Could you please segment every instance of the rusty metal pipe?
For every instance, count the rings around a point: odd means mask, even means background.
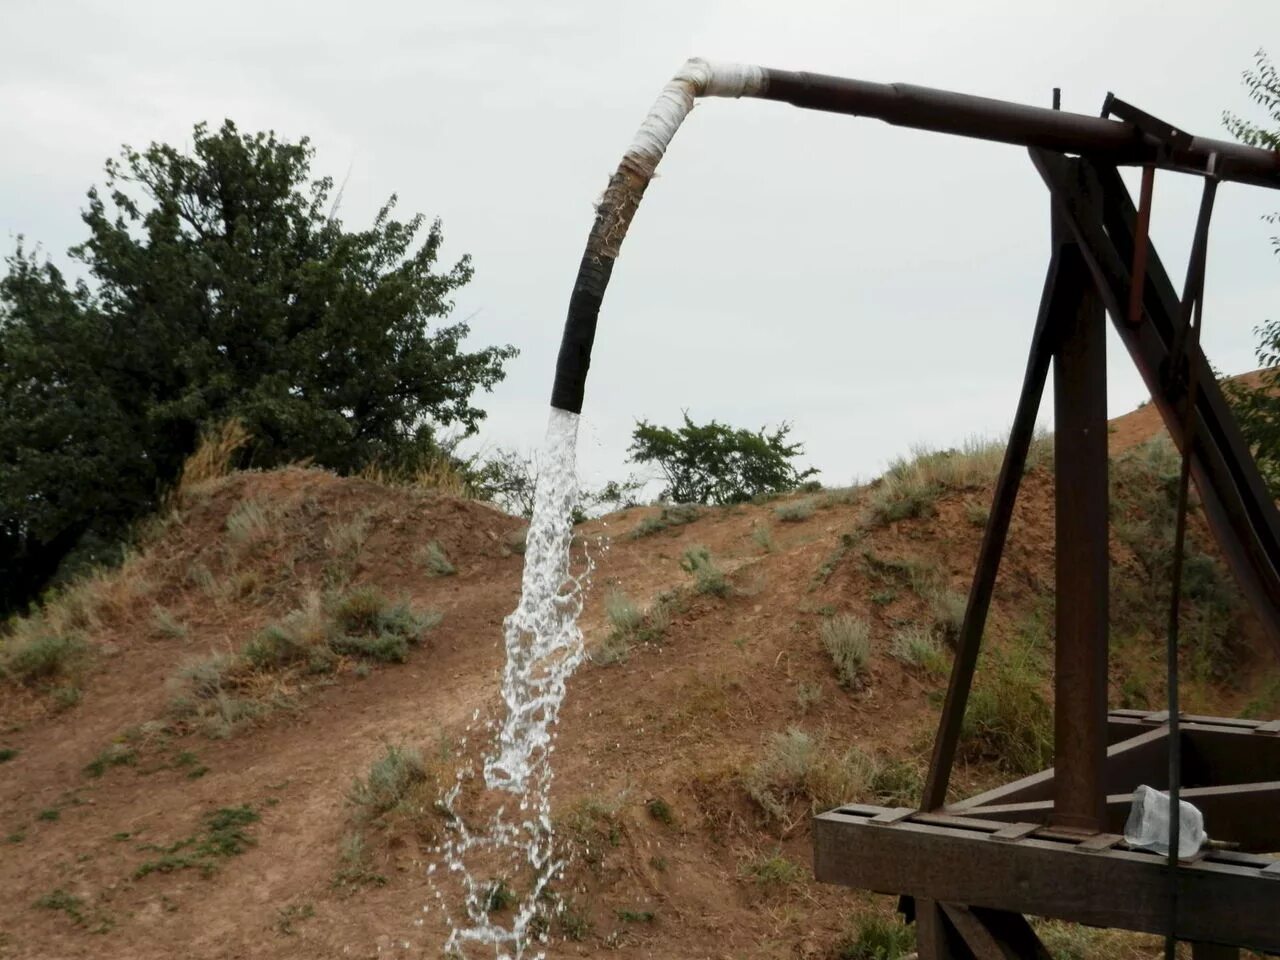
[[[1126,122],[907,84],[886,84],[789,71],[764,70],[765,86],[758,96],[810,109],[876,118],[895,125],[1081,155],[1097,161],[1123,165],[1148,165],[1191,173],[1205,173],[1211,156],[1217,153],[1223,172],[1221,178],[1280,190],[1280,153],[1230,142],[1201,137],[1188,137],[1185,144],[1161,139]]]
[[[714,64],[696,58],[689,60],[665,87],[602,195],[573,288],[550,401],[555,408],[580,413],[599,311],[619,249],[644,192],[668,144],[699,96],[755,97],[789,103],[802,108],[872,117],[897,125],[1081,155],[1111,164],[1146,165],[1184,172],[1204,173],[1212,155],[1218,155],[1217,177],[1280,190],[1280,153],[1228,142],[1179,134],[1166,138],[1128,122],[1037,107],[906,84],[886,84],[751,66]]]

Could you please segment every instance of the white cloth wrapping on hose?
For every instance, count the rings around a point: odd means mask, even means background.
[[[650,175],[664,154],[676,131],[693,107],[696,96],[740,97],[757,95],[764,87],[764,73],[762,68],[753,65],[712,63],[700,58],[690,58],[666,85],[639,129],[626,153],[626,158],[632,160]]]

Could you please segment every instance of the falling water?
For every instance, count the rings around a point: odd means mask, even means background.
[[[575,578],[570,568],[570,548],[573,536],[572,515],[578,499],[575,459],[579,416],[552,407],[537,483],[534,513],[528,530],[520,601],[504,622],[505,660],[501,691],[506,711],[492,746],[483,761],[483,787],[505,801],[476,828],[456,809],[465,784],[472,778],[470,770],[460,771],[457,782],[441,801],[450,816],[448,837],[438,850],[440,862],[462,886],[466,920],[451,921],[446,951],[460,956],[468,945],[489,946],[499,960],[545,957],[543,953],[526,954],[530,941],[538,939],[529,928],[544,901],[547,885],[558,876],[564,864],[556,859],[550,807],[555,726],[568,679],[585,656],[578,621],[587,571]],[[519,906],[505,915],[505,924],[489,910],[496,870],[519,878]],[[436,895],[447,918],[450,912],[438,886]]]

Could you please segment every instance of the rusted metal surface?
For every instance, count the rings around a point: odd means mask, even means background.
[[[1129,306],[1127,317],[1130,326],[1136,326],[1143,321],[1143,294],[1146,276],[1150,218],[1153,195],[1155,167],[1149,165],[1143,167],[1132,264]]]
[[[1167,727],[1140,728],[1137,735],[1108,746],[1100,774],[1101,783],[1105,794],[1130,792],[1142,783],[1164,790]],[[1050,768],[947,806],[946,811],[966,815],[977,808],[998,804],[1052,800],[1056,793],[1054,769]]]
[[[1100,294],[1175,443],[1183,444],[1182,415],[1187,404],[1186,392],[1170,392],[1164,373],[1168,366],[1180,303],[1154,249],[1150,249],[1143,305],[1148,321],[1131,328],[1126,319],[1136,212],[1116,172],[1034,149],[1031,156],[1086,257]],[[1274,644],[1280,651],[1280,518],[1201,350],[1190,354],[1200,388],[1193,406],[1197,418],[1194,432],[1192,471],[1208,522],[1240,585]],[[1099,220],[1089,198],[1096,187],[1104,199],[1103,217]],[[1072,171],[1083,171],[1086,193]]]
[[[856,806],[825,813],[814,819],[814,869],[819,881],[873,889],[899,891],[918,898],[1055,918],[1099,926],[1158,933],[1168,930],[1167,871],[1161,856],[1115,848],[1082,853],[1078,843],[1034,837],[1013,842],[992,841],[988,832],[908,821],[891,826],[870,826],[865,822],[880,808]],[[1276,884],[1263,875],[1269,858],[1213,853],[1177,871],[1181,901],[1197,905],[1179,916],[1178,938],[1185,940],[1230,943],[1260,951],[1280,952],[1280,924],[1276,917]]]
[[[1056,587],[1055,690],[1055,808],[1052,820],[1056,825],[1095,832],[1103,828],[1106,795],[1101,777],[1106,755],[1107,675],[1109,612],[1108,468],[1106,390],[1106,315],[1091,279],[1083,276],[1073,293],[1075,304],[1056,333],[1054,358]],[[1101,196],[1091,198],[1100,217]]]
[[[900,83],[886,84],[807,73],[766,69],[763,97],[811,109],[875,118],[896,125],[1086,156],[1112,164],[1147,165],[1194,173],[1203,172],[1212,153],[1222,157],[1222,178],[1272,188],[1280,188],[1280,153],[1229,142],[1195,136],[1172,144],[1127,122]]]

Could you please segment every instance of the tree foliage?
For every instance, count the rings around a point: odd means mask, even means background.
[[[1265,321],[1255,329],[1260,339],[1255,358],[1263,369],[1258,385],[1251,387],[1232,382],[1227,385],[1227,392],[1246,440],[1254,451],[1260,470],[1274,496],[1280,496],[1280,317]],[[1236,138],[1251,145],[1280,151],[1280,73],[1264,51],[1258,51],[1254,67],[1245,71],[1242,76],[1249,96],[1264,112],[1267,118],[1260,123],[1247,120],[1229,112],[1223,116],[1227,127]],[[1280,236],[1270,238],[1273,249],[1280,256]],[[1280,213],[1265,216],[1267,222],[1274,224],[1280,221]]]
[[[800,471],[790,462],[803,453],[802,444],[787,442],[791,427],[785,422],[772,432],[736,429],[713,420],[703,425],[695,424],[685,411],[682,426],[673,429],[639,421],[634,431],[629,453],[634,462],[656,464],[667,480],[660,499],[678,503],[724,504],[746,501],[757,495],[793,489],[817,471],[812,468]]]
[[[0,585],[0,612],[16,606],[45,584],[72,547],[113,542],[171,485],[204,426],[235,417],[253,434],[243,463],[266,467],[305,458],[340,471],[354,471],[369,463],[403,464],[430,451],[441,426],[473,433],[484,414],[471,397],[501,380],[511,346],[465,351],[466,323],[443,323],[452,310],[450,295],[473,275],[467,256],[446,269],[436,267],[443,237],[439,221],[393,218],[394,195],[365,230],[348,231],[335,215],[332,179],[311,179],[312,148],[307,139],[289,143],[270,133],[243,134],[228,120],[215,132],[197,124],[189,153],[161,143],[108,160],[104,187],[91,189],[82,216],[89,238],[69,252],[84,279],[71,284],[55,266],[20,242],[0,283]]]

